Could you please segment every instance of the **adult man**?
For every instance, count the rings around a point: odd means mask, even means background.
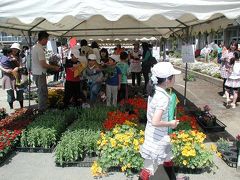
[[[43,111],[46,110],[47,106],[48,91],[47,87],[46,74],[47,69],[51,69],[55,71],[58,71],[60,67],[47,64],[45,56],[45,54],[43,46],[46,46],[48,41],[49,34],[45,31],[41,31],[38,35],[38,40],[37,44],[33,46],[32,53],[32,71],[33,77],[35,81],[36,85],[38,89],[38,107],[39,111]]]

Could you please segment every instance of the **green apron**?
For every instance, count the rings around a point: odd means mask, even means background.
[[[168,110],[168,121],[174,120],[176,117],[175,118],[176,112],[176,108],[179,101],[177,98],[176,94],[173,92],[172,93],[172,89],[169,89],[168,93],[169,93],[170,98]],[[173,131],[169,126],[168,130],[168,134],[171,134]]]

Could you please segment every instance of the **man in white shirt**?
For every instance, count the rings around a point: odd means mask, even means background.
[[[38,107],[39,111],[43,111],[47,109],[47,105],[48,93],[46,75],[47,69],[51,69],[55,71],[59,71],[59,67],[57,66],[49,65],[46,61],[45,54],[43,46],[46,46],[48,41],[49,34],[45,31],[41,31],[38,35],[38,40],[37,44],[33,46],[32,53],[32,71],[33,77],[35,81],[36,85],[38,89]]]

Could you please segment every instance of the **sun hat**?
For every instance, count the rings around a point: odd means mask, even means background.
[[[97,58],[95,54],[89,54],[88,59],[89,60],[97,60]]]
[[[121,56],[117,55],[114,54],[109,57],[116,62],[119,62],[120,61],[120,57]]]
[[[13,49],[17,49],[21,51],[20,44],[18,43],[13,43],[10,48]]]
[[[155,64],[151,70],[152,74],[151,80],[156,83],[157,83],[157,78],[166,78],[172,75],[176,75],[181,73],[181,71],[174,69],[173,65],[169,62],[157,62],[159,63]]]

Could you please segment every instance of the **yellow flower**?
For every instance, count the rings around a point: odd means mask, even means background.
[[[196,156],[196,152],[195,149],[191,149],[189,152],[189,156],[194,156],[192,157]]]
[[[136,126],[138,125],[130,121],[126,120],[124,124],[131,126]]]
[[[102,140],[102,141],[100,145],[101,147],[107,144],[107,140],[106,139]]]
[[[133,142],[134,146],[139,146],[139,143],[137,139],[134,139]]]
[[[113,129],[113,133],[116,134],[119,132],[119,127],[117,127]]]
[[[104,137],[105,135],[102,131],[100,134],[101,137]]]
[[[217,152],[217,156],[220,158],[222,158],[222,154],[219,152]]]
[[[217,148],[216,145],[212,144],[211,144],[210,148],[213,152],[217,152]]]
[[[91,168],[91,172],[93,175],[94,176],[100,176],[102,173],[102,169],[98,164],[95,160]]]
[[[140,135],[143,136],[144,136],[144,131],[140,130]]]
[[[186,165],[189,163],[185,160],[183,160],[183,165],[187,166]]]
[[[134,150],[136,151],[139,151],[139,146],[134,146]]]
[[[206,149],[206,148],[205,144],[201,144],[200,146],[202,149]]]
[[[139,141],[140,145],[143,144],[144,140],[144,138],[140,138]]]
[[[116,145],[116,140],[112,138],[111,137],[110,142],[112,147],[115,147]]]
[[[127,168],[127,166],[125,165],[121,167],[122,172],[124,172]]]
[[[131,168],[131,164],[129,162],[127,165],[128,168]]]
[[[97,145],[100,145],[101,144],[101,140],[98,140],[97,143]]]

